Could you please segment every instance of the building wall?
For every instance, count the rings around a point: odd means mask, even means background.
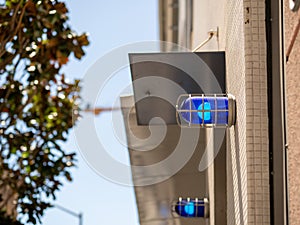
[[[244,0],[245,48],[246,74],[246,110],[247,116],[246,125],[247,153],[248,207],[248,224],[270,224],[270,207],[269,176],[269,153],[268,120],[267,72],[267,51],[266,47],[265,8],[265,0]]]
[[[222,0],[218,7],[213,6],[213,3],[194,1],[193,39],[193,47],[195,47],[197,38],[201,37],[203,40],[208,30],[217,26],[220,28],[219,43],[219,48],[226,50],[227,84],[227,88],[228,92],[234,94],[237,100],[237,123],[235,127],[230,129],[228,133],[227,162],[227,210],[228,224],[270,224],[269,173],[268,119],[267,98],[266,44],[265,21],[265,0],[227,0],[225,5]],[[200,50],[213,51],[218,49],[217,42],[212,40]]]
[[[300,110],[299,112],[300,106],[300,82],[299,84],[300,79],[299,75],[300,67],[300,36],[299,33],[295,43],[286,66],[286,86],[287,114],[288,136],[288,143],[289,147],[288,154],[288,171],[289,183],[288,181],[289,189],[289,207],[290,225],[296,225],[300,224],[300,188],[299,190],[300,183],[299,170],[300,148],[299,149],[300,143]],[[300,14],[294,13],[290,11],[288,5],[288,1],[285,1],[285,44],[286,50],[290,43],[292,35],[296,26]]]
[[[227,224],[270,224],[269,149],[268,125],[267,67],[265,15],[265,0],[225,0],[219,1],[197,0],[193,0],[193,14],[191,44],[190,48],[193,49],[205,40],[208,36],[207,31],[219,29],[219,38],[214,37],[204,46],[198,51],[211,51],[226,50],[226,55],[227,91],[235,95],[237,102],[237,124],[227,132]]]
[[[219,38],[214,37],[198,51],[214,51],[221,50],[226,51],[226,60],[227,88],[228,92],[236,96],[237,104],[237,124],[227,132],[227,196],[227,224],[233,225],[238,224],[247,224],[248,219],[247,215],[248,209],[247,198],[247,163],[246,140],[246,93],[245,84],[246,80],[245,73],[245,51],[243,7],[243,0],[235,0],[219,1],[203,1],[193,0],[193,25],[192,44],[191,49],[193,49],[205,40],[208,36],[207,32],[213,29],[219,28]]]
[[[226,0],[210,1],[212,0],[193,0],[193,31],[191,40],[192,50],[208,38],[208,32],[212,30],[215,31],[219,28],[219,37],[217,38],[215,37],[201,48],[200,51],[213,51],[224,50],[225,46],[225,27],[224,20],[225,6]]]
[[[230,140],[227,148],[228,162],[227,168],[228,186],[227,204],[228,210],[228,224],[247,224],[248,219],[247,214],[248,210],[247,195],[247,167],[246,134],[246,91],[245,86],[246,78],[245,69],[246,65],[245,60],[245,49],[243,7],[243,1],[241,0],[237,1],[229,0],[226,5],[225,11],[226,31],[226,61],[227,71],[227,91],[236,96],[237,106],[237,122],[235,127],[230,129],[228,133],[228,136]]]

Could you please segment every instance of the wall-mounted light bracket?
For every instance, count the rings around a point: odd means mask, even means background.
[[[210,30],[208,33],[208,38],[205,40],[194,49],[193,52],[195,52],[205,45],[206,44],[215,36],[217,39],[218,41],[219,35],[219,28],[218,26],[216,30]]]

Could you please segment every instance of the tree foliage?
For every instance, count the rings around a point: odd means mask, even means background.
[[[84,55],[83,46],[90,44],[86,34],[77,35],[70,27],[67,16],[68,10],[65,4],[57,0],[6,0],[4,5],[0,6],[0,110],[0,195],[0,221],[5,221],[4,217],[12,220],[21,219],[34,224],[41,219],[45,209],[49,207],[49,198],[55,198],[55,194],[62,184],[62,176],[71,181],[70,168],[74,165],[75,157],[74,153],[67,153],[61,148],[61,144],[66,141],[69,129],[73,127],[79,115],[78,102],[80,98],[79,93],[80,89],[78,80],[71,82],[67,81],[61,71],[62,66],[68,62],[69,57],[73,54],[79,60]]]

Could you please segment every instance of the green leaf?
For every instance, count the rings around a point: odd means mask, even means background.
[[[16,146],[12,146],[11,149],[11,153],[15,154],[17,151],[17,147]]]
[[[9,8],[11,8],[12,3],[10,2],[12,1],[6,1],[6,6]]]
[[[21,155],[23,159],[24,158],[25,159],[29,157],[29,152],[28,151],[24,151],[24,153],[23,151]]]
[[[25,169],[26,173],[28,173],[28,175],[31,171],[31,167],[30,166],[26,166]]]

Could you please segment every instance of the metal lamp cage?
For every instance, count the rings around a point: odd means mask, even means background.
[[[234,96],[230,94],[184,94],[179,96],[177,100],[176,109],[176,119],[179,126],[184,127],[191,127],[212,128],[216,127],[225,128],[229,127],[235,124],[236,116],[236,102]]]
[[[178,217],[197,218],[208,218],[209,216],[209,202],[207,198],[199,199],[198,198],[192,199],[189,198],[185,199],[179,198],[179,200],[178,201],[174,201],[172,205],[172,213],[173,217]],[[185,207],[192,207],[194,208],[192,213],[189,213],[185,211]],[[188,205],[191,204],[193,205]]]

